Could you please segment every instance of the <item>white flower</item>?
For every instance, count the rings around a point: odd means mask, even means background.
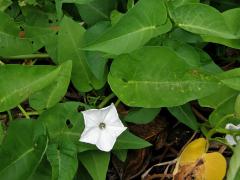
[[[98,149],[108,152],[112,149],[115,143],[117,138],[121,133],[127,129],[122,123],[120,119],[119,118],[117,111],[113,103],[109,106],[101,109],[93,109],[87,110],[82,112],[84,117],[85,128],[81,136],[79,141],[96,145]]]
[[[240,140],[240,136],[236,136],[235,140],[234,138],[232,135],[228,135],[228,133],[225,137],[226,141],[231,145],[235,145],[238,143],[234,140],[240,141],[238,140]],[[236,125],[229,123],[225,126],[225,129],[232,130],[240,130],[240,124],[236,126]]]

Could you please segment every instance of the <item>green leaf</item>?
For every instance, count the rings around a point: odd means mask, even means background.
[[[128,131],[124,131],[117,139],[117,140],[113,148],[114,152],[116,150],[135,149],[139,149],[151,146],[151,144],[143,139],[140,138],[136,136],[130,132]],[[84,152],[90,150],[97,150],[96,146],[95,145],[79,142],[78,145],[78,152]]]
[[[224,45],[232,48],[239,49],[240,49],[240,40],[238,39],[227,39],[219,37],[209,36],[201,35],[203,36],[201,36],[204,41],[207,42],[211,42]]]
[[[216,64],[215,63],[208,53],[207,54],[204,50],[196,48],[196,50],[199,52],[201,64],[201,67],[199,67],[207,72],[214,74],[217,74],[223,72],[223,70]]]
[[[137,124],[145,124],[150,122],[157,116],[160,111],[160,109],[159,108],[153,109],[155,108],[140,108],[142,109],[137,109],[130,111],[126,117],[124,117],[124,121],[129,122],[131,122]]]
[[[219,74],[217,77],[222,83],[231,88],[239,91],[240,89],[240,68],[236,68],[231,70],[230,70]]]
[[[21,7],[21,12],[24,17],[24,31],[26,26],[36,27],[41,28],[49,28],[49,29],[58,24],[58,20],[56,16],[56,12],[54,3],[50,1],[44,1],[46,2],[41,2],[36,6],[27,6]],[[41,7],[41,8],[39,7],[40,5]],[[44,35],[43,33],[42,35]]]
[[[232,89],[225,86],[224,86],[212,94],[206,97],[202,98],[198,100],[201,106],[204,107],[209,107],[215,109],[226,102],[227,101],[233,97],[235,97],[238,93],[237,91]]]
[[[168,46],[169,47],[176,52],[176,54],[182,58],[188,64],[192,67],[200,67],[202,65],[200,57],[200,53],[192,46],[188,44],[177,40],[173,40],[169,38],[167,38],[163,43],[164,46]]]
[[[92,144],[85,143],[81,142],[79,142],[78,145],[78,153],[80,153],[91,150],[98,150],[96,146]]]
[[[68,102],[64,103],[60,103],[44,112],[39,116],[38,120],[43,122],[45,125],[49,134],[50,142],[57,143],[58,141],[61,145],[62,139],[69,139],[76,144],[78,144],[80,136],[80,134],[84,127],[82,114],[77,112],[77,107],[78,109],[79,103],[77,102]]]
[[[44,156],[40,164],[35,172],[28,180],[50,180],[52,179],[51,168],[50,164],[47,160],[46,156]]]
[[[239,157],[240,149],[240,144],[239,144],[234,148],[234,152],[232,157],[231,158],[228,170],[227,176],[227,180],[236,180],[240,179],[240,155]]]
[[[143,139],[140,138],[136,136],[130,132],[128,131],[124,131],[118,138],[116,144],[115,144],[113,149],[117,150],[122,149],[139,149],[151,146],[151,144]]]
[[[70,141],[68,140],[63,140],[61,144],[50,144],[47,150],[47,157],[52,167],[52,179],[65,180],[73,179],[77,170],[78,165],[77,152],[76,146]]]
[[[85,4],[90,2],[94,0],[55,0],[56,8],[57,15],[58,19],[62,19],[61,18],[63,15],[62,9],[62,5],[65,3],[72,3],[81,4]]]
[[[0,0],[0,11],[2,11],[2,12],[6,10],[4,9],[8,9],[6,8],[12,4],[12,1],[10,0]]]
[[[218,65],[216,65],[212,59],[206,52],[201,49],[189,44],[190,43],[196,44],[201,42],[198,42],[198,38],[200,38],[200,36],[194,35],[183,30],[178,29],[173,32],[170,33],[170,37],[166,36],[161,36],[157,38],[148,44],[150,46],[166,46],[170,48],[181,58],[189,65],[192,67],[198,67],[204,71],[216,74],[223,71],[221,69]]]
[[[127,8],[128,10],[134,7],[135,5],[135,4],[134,0],[129,0],[127,3]]]
[[[230,114],[234,114],[235,113],[234,110],[235,102],[237,97],[237,93],[235,96],[233,96],[224,102],[220,105],[211,113],[209,117],[209,121],[213,128],[214,127],[217,125],[220,126],[224,128],[226,123],[230,123],[230,122],[235,120],[235,118],[231,118],[227,119],[224,118]],[[224,121],[222,120],[225,119]]]
[[[222,72],[221,68],[217,65],[214,62],[211,58],[206,52],[201,49],[197,48],[186,43],[182,42],[176,37],[175,38],[177,39],[171,38],[167,38],[163,40],[162,44],[169,47],[173,50],[174,50],[176,54],[182,58],[186,63],[192,67],[198,67],[201,69],[202,69],[207,72],[213,73],[217,73]]]
[[[64,180],[73,179],[77,170],[78,163],[77,160],[77,146],[79,141],[81,129],[82,131],[82,125],[79,124],[84,122],[83,121],[81,114],[76,111],[80,103],[74,102],[69,102],[65,103],[59,104],[45,111],[40,115],[38,120],[44,123],[47,129],[50,138],[49,147],[47,151],[47,157],[52,167],[52,179],[62,179]]]
[[[87,30],[84,35],[86,37],[84,37],[86,42],[94,41],[94,40],[99,38],[107,29],[111,27],[111,25],[109,21],[103,21],[99,22],[92,26],[88,29]]]
[[[76,175],[74,180],[81,180],[79,179],[88,180],[92,180],[92,178],[84,166],[79,162],[78,167],[78,173]]]
[[[185,42],[186,43],[198,44],[202,43],[203,40],[202,39],[200,35],[191,33],[191,32],[186,31],[180,28],[177,28],[175,29],[171,32],[169,33],[172,39],[179,41],[183,43]]]
[[[1,18],[0,25],[0,42],[1,46],[0,47],[0,56],[6,57],[7,56],[13,56],[17,55],[30,54],[36,51],[37,49],[34,48],[34,41],[31,40],[33,39],[27,38],[20,38],[19,36],[20,28],[8,15],[3,13],[4,12],[0,12],[0,20]]]
[[[0,125],[0,146],[1,146],[4,136],[4,130],[1,122]]]
[[[79,152],[83,152],[89,150],[94,150],[98,149],[94,145],[80,142],[79,141],[80,136],[84,129],[84,122],[82,114],[77,112],[77,108],[80,104],[76,102],[68,102],[64,103],[58,104],[52,108],[51,108],[44,112],[40,115],[38,120],[43,121],[46,126],[50,139],[50,143],[55,143],[62,144],[63,139],[67,139],[74,143],[77,147]],[[151,144],[127,131],[119,136],[115,145],[113,149],[137,149],[147,147],[151,145]]]
[[[198,130],[199,126],[199,125],[195,116],[192,111],[191,106],[189,104],[185,104],[185,105],[174,107],[168,108],[168,109],[172,115],[176,117],[180,122],[188,126],[192,129],[196,131]]]
[[[192,68],[172,50],[166,47],[144,47],[130,54],[123,55],[118,57],[113,61],[110,72],[108,77],[108,81],[113,92],[126,104],[130,106],[150,108],[167,107],[182,105],[189,101],[207,96],[213,93],[223,85],[212,75],[197,68]]]
[[[85,151],[87,152],[80,153],[78,156],[79,159],[84,166],[88,171],[94,180],[101,180],[106,179],[106,174],[107,172],[110,159],[110,153],[103,152],[99,151]]]
[[[240,37],[240,24],[239,20],[240,16],[240,8],[233,8],[235,9],[231,9],[224,12],[222,14],[225,20],[225,21],[233,34],[239,39]]]
[[[239,29],[240,24],[239,20],[240,16],[240,8],[234,8],[236,9],[231,9],[226,11],[222,13],[223,18],[224,16],[225,21],[231,30],[233,34],[237,37],[239,38],[237,39],[231,39],[223,38],[212,36],[202,36],[203,40],[207,42],[213,42],[221,44],[234,48],[240,49],[240,39],[239,41],[240,35],[240,27]]]
[[[92,25],[100,21],[109,20],[110,13],[114,8],[114,6],[116,2],[115,0],[94,0],[90,2],[85,4],[79,5],[77,5],[77,7],[82,19],[83,19],[85,23],[91,26]]]
[[[19,6],[23,6],[30,5],[36,6],[38,4],[36,0],[22,0],[18,1]]]
[[[234,109],[235,114],[236,118],[240,119],[240,96],[238,93],[238,95],[235,102]]]
[[[231,39],[236,38],[236,37],[231,31],[227,25],[225,21],[225,20],[220,12],[214,8],[208,5],[197,3],[190,3],[192,4],[187,4],[179,7],[174,10],[174,20],[177,25],[181,28],[190,32],[199,34],[204,35],[210,35],[224,38]]]
[[[201,1],[199,0],[172,0],[167,2],[171,4],[169,5],[171,5],[175,8],[176,8],[183,5],[191,3],[198,3]]]
[[[84,49],[92,51],[99,51],[117,55],[135,50],[143,45],[152,38],[164,33],[168,32],[171,28],[171,22],[167,18],[167,13],[166,8],[164,4],[164,1],[160,0],[141,0],[122,17],[113,27],[108,30],[100,37],[94,41],[89,41]]]
[[[60,144],[62,143],[62,139],[68,139],[72,142],[77,146],[78,152],[83,152],[87,150],[93,150],[97,149],[94,145],[83,143],[79,141],[81,133],[83,132],[84,128],[84,121],[82,113],[77,112],[77,107],[78,109],[79,103],[77,102],[68,102],[66,103],[60,103],[44,112],[40,115],[38,120],[43,121],[47,128],[49,134],[50,142],[51,143],[56,143]]]
[[[48,50],[50,45],[53,38],[54,37],[56,36],[57,27],[56,25],[56,30],[53,28],[55,28],[54,26],[52,27],[44,27],[28,26],[24,26],[24,31],[26,39],[27,38],[31,38],[33,40],[34,44],[34,48],[39,49],[43,47],[46,47],[47,52]],[[54,48],[56,49],[55,45],[54,43]],[[50,29],[51,28],[52,28],[54,29]]]
[[[22,25],[24,30],[25,36],[26,38],[30,38],[33,39],[34,43],[34,47],[39,49],[45,46],[47,52],[54,61],[55,63],[56,57],[56,52],[53,54],[54,49],[56,51],[56,46],[57,32],[59,29],[59,23],[57,17],[56,18],[55,6],[52,2],[46,1],[45,0],[44,5],[41,9],[36,6],[25,6],[21,8],[21,11],[24,17],[24,24]],[[54,44],[52,41],[54,41],[55,40]]]
[[[0,68],[0,86],[1,84],[0,93],[0,112],[6,111],[7,110],[13,108],[26,99],[32,94],[35,92],[40,90],[44,88],[54,81],[55,79],[58,75],[61,68],[62,67],[44,66],[34,66],[12,65],[1,65]]]
[[[83,37],[85,30],[80,24],[65,16],[62,21],[60,25],[59,37],[58,40],[58,63],[64,62],[68,60],[72,60],[73,66],[71,79],[74,85],[79,91],[84,92],[91,91],[89,90],[96,89],[100,89],[105,83],[106,76],[103,72],[103,77],[95,77],[94,73],[91,68],[90,63],[92,62],[87,58],[92,55],[87,56],[85,52],[79,49],[83,46]],[[95,61],[96,66],[100,64],[100,66],[104,71],[105,69],[105,64],[101,65],[104,62],[101,62]],[[68,46],[65,45],[67,44]]]
[[[128,150],[114,150],[112,151],[115,156],[120,160],[123,162],[125,162],[127,157]]]
[[[111,21],[111,25],[113,26],[113,25],[117,24],[117,23],[124,15],[124,14],[116,10],[113,10],[111,13],[110,17]]]
[[[32,120],[19,120],[17,121],[11,122],[8,129],[7,134],[0,149],[0,157],[1,161],[0,166],[0,179],[28,179],[34,172],[40,163],[45,152],[47,148],[48,141],[45,130],[40,122],[36,122]],[[21,135],[18,133],[21,132]]]
[[[67,90],[70,80],[71,75],[72,63],[71,61],[68,61],[59,66],[60,70],[58,77],[56,78],[52,84],[42,90],[35,93],[31,96],[30,97],[29,102],[31,106],[32,107],[37,110],[39,111],[44,109],[48,109],[51,107],[52,107],[58,103],[62,98],[65,94]]]

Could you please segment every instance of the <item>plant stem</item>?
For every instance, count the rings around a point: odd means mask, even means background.
[[[18,107],[24,116],[28,119],[30,119],[30,117],[27,113],[22,107],[21,105],[18,105]]]
[[[200,128],[200,129],[204,136],[207,136],[208,134],[207,128],[205,126],[201,125]]]
[[[8,113],[9,121],[12,121],[13,119],[12,115],[9,109],[7,112]]]
[[[222,123],[230,118],[232,118],[236,115],[232,114],[228,114],[226,115],[221,119],[220,120],[214,128],[210,130],[207,134],[207,138],[211,138],[214,134],[219,132],[219,125],[220,127]],[[222,129],[221,132],[222,133],[224,133]],[[225,133],[227,131],[226,129]]]
[[[31,112],[27,112],[25,113],[29,116],[39,115],[39,112],[35,111]]]
[[[103,100],[98,106],[99,109],[104,107],[111,99],[115,97],[115,95],[116,94],[112,93],[111,94],[104,98]]]
[[[117,107],[121,101],[120,100],[119,98],[115,103],[115,105],[114,103],[115,107]]]
[[[0,58],[13,60],[22,59],[36,59],[49,58],[49,55],[47,54],[29,54],[25,55],[20,55],[16,56],[2,57]]]
[[[222,123],[230,118],[232,118],[236,115],[234,114],[228,114],[226,115],[220,119],[220,120],[217,124],[215,128],[219,127]]]

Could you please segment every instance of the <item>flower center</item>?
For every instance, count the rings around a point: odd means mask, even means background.
[[[101,122],[99,125],[99,128],[102,129],[100,130],[105,129],[106,125],[105,123]]]

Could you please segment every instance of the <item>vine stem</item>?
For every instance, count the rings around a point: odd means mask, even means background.
[[[18,107],[24,116],[28,119],[30,119],[30,116],[28,114],[21,105],[18,105]]]
[[[25,113],[29,116],[39,115],[39,112],[35,111],[31,112],[27,112]]]
[[[7,113],[8,113],[9,121],[12,121],[13,119],[12,114],[10,110],[8,110]]]
[[[104,107],[111,99],[115,97],[115,95],[116,94],[112,93],[111,94],[104,98],[103,100],[98,106],[99,109]]]
[[[34,54],[20,55],[16,56],[2,57],[0,58],[13,60],[22,59],[38,59],[47,58],[51,57],[47,54],[43,53],[41,54]]]
[[[220,120],[215,127],[216,128],[211,129],[207,134],[207,138],[211,138],[215,133],[219,132],[219,129],[218,128],[222,123],[230,118],[234,117],[236,115],[232,114],[228,114],[226,115],[221,119]]]
[[[115,103],[115,105],[114,103],[115,107],[117,107],[121,101],[119,98]]]

